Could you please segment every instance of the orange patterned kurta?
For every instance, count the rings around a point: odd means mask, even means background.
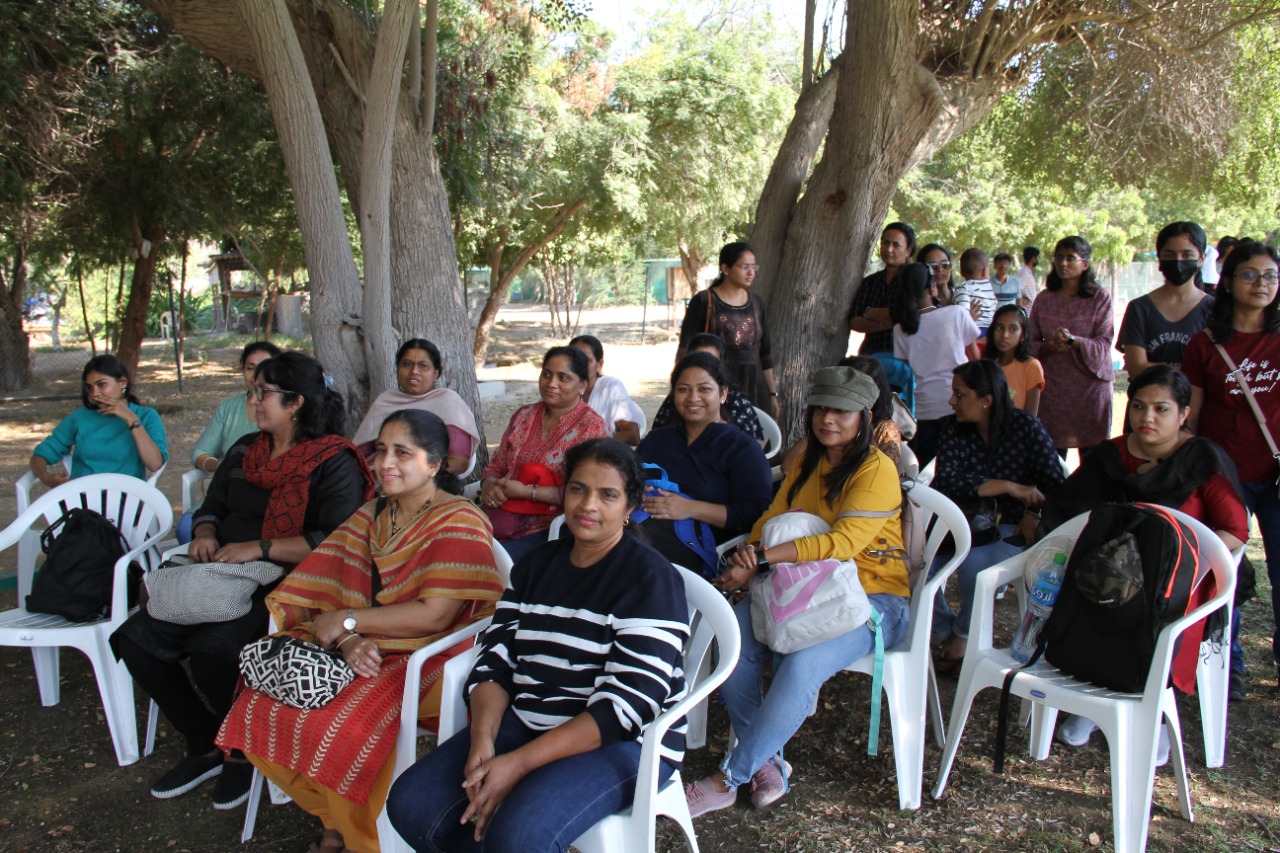
[[[487,519],[471,502],[455,497],[438,504],[404,530],[391,537],[389,512],[374,518],[376,503],[368,502],[300,564],[266,600],[275,622],[289,635],[313,641],[312,620],[321,612],[369,607],[372,569],[378,571],[383,585],[377,599],[383,606],[436,597],[468,600],[450,631],[491,614],[503,588],[493,559],[491,529]],[[224,722],[216,742],[224,749],[240,749],[302,773],[358,805],[366,804],[373,783],[392,754],[398,729],[407,655],[447,632],[426,637],[394,639],[372,636],[384,657],[378,677],[359,677],[330,704],[315,710],[294,709],[249,689],[241,693]],[[425,695],[438,680],[449,654],[432,658],[423,669],[422,688]],[[437,716],[438,702],[424,716]]]

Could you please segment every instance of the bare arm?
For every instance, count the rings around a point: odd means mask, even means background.
[[[44,458],[37,455],[32,455],[30,462],[30,469],[39,481],[43,483],[49,488],[53,488],[66,482],[69,480],[69,471],[62,474],[50,474],[48,470],[49,464]]]
[[[443,631],[451,626],[465,603],[462,599],[431,597],[392,605],[351,609],[356,621],[356,633],[392,638],[423,637]],[[341,626],[348,613],[347,609],[324,612],[314,620],[313,629],[317,639],[322,645],[330,646],[348,632]]]
[[[1137,377],[1152,365],[1148,358],[1148,352],[1143,346],[1130,344],[1125,346],[1123,356],[1125,369],[1131,380]]]
[[[1193,433],[1198,433],[1198,417],[1204,403],[1204,392],[1202,388],[1192,386],[1190,404],[1188,417],[1186,423],[1187,428]]]
[[[1023,409],[1026,413],[1038,418],[1038,411],[1042,390],[1037,387],[1028,390],[1025,395],[1025,399]]]

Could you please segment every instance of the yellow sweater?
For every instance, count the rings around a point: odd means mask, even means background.
[[[857,472],[850,478],[835,505],[828,505],[823,496],[826,491],[825,479],[831,468],[824,455],[815,471],[802,486],[793,505],[786,502],[789,491],[799,472],[804,458],[798,459],[787,475],[770,506],[751,531],[751,541],[759,541],[766,521],[789,510],[801,510],[819,516],[832,527],[831,533],[794,540],[799,561],[812,561],[829,558],[841,560],[856,559],[860,580],[867,594],[890,593],[906,597],[910,595],[908,568],[904,560],[872,557],[865,553],[867,548],[882,549],[903,547],[900,513],[902,494],[897,468],[889,458],[873,446]],[[841,517],[846,512],[861,513]]]

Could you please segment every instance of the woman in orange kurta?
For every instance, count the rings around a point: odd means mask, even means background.
[[[457,480],[442,467],[448,450],[448,432],[438,415],[418,410],[404,410],[387,417],[379,434],[374,467],[385,497],[364,505],[291,573],[266,600],[275,622],[287,634],[338,650],[359,676],[330,703],[316,710],[297,710],[250,689],[241,694],[223,724],[217,743],[224,749],[242,749],[254,764],[304,809],[320,817],[325,830],[315,850],[378,852],[376,822],[389,788],[408,654],[443,635],[491,613],[504,588],[494,562],[490,524],[474,505],[457,495]],[[437,717],[440,703],[438,681],[448,654],[431,659],[423,669],[420,717]]]

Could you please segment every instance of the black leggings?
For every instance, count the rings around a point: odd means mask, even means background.
[[[156,702],[167,719],[186,738],[188,755],[205,755],[216,749],[214,740],[223,719],[231,708],[239,673],[237,664],[208,654],[194,653],[189,658],[191,674],[190,679],[180,663],[163,661],[143,649],[122,633],[115,636],[116,650],[137,682]]]

